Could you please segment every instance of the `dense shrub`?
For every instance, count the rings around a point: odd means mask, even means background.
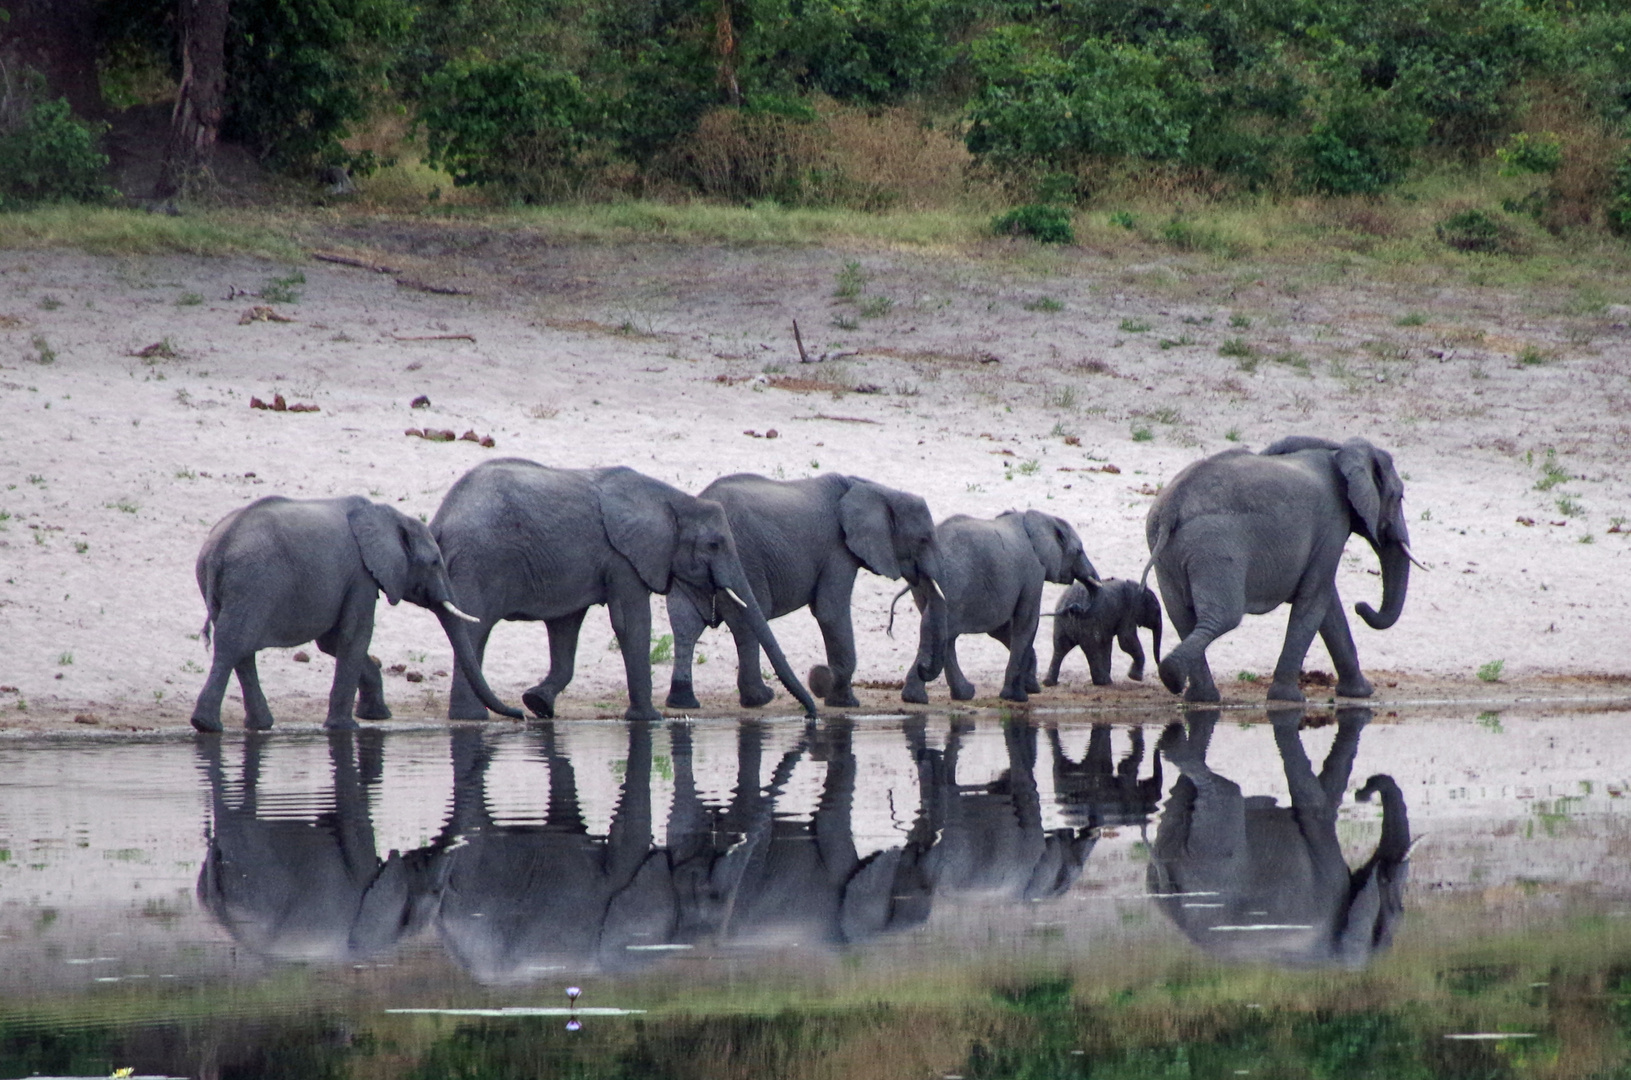
[[[1302,144],[1306,164],[1301,175],[1305,186],[1328,195],[1374,194],[1403,180],[1412,162],[1414,153],[1426,139],[1429,123],[1427,118],[1402,106],[1386,94],[1356,91],[1340,99],[1313,128]]]
[[[0,114],[0,209],[11,209],[38,202],[97,202],[113,195],[103,178],[109,160],[97,147],[102,128],[73,118],[66,100],[29,100],[31,95],[25,92],[16,105]],[[13,100],[9,95],[0,95],[5,100]]]
[[[1614,170],[1606,207],[1606,218],[1608,226],[1616,235],[1631,236],[1631,151],[1626,151],[1620,158]]]
[[[1018,207],[997,216],[992,223],[993,231],[1001,235],[1028,236],[1044,243],[1074,244],[1075,238],[1069,212],[1058,206],[1032,204]]]
[[[1435,229],[1438,239],[1449,247],[1466,252],[1518,254],[1521,246],[1516,232],[1512,225],[1497,214],[1475,208],[1470,208],[1452,214],[1436,225]]]

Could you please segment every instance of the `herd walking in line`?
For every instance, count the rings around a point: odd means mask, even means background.
[[[737,649],[739,702],[761,707],[775,696],[761,676],[760,653],[809,717],[817,716],[816,695],[831,709],[857,706],[851,596],[859,569],[903,582],[921,614],[917,655],[903,678],[902,700],[924,704],[942,672],[954,701],[977,694],[957,663],[956,638],[986,633],[1010,650],[999,697],[1016,703],[1057,682],[1064,657],[1081,647],[1096,685],[1109,685],[1112,641],[1133,659],[1128,677],[1142,679],[1145,660],[1137,630],[1153,631],[1152,656],[1165,688],[1193,703],[1221,700],[1205,657],[1207,645],[1251,615],[1290,605],[1288,627],[1267,698],[1299,702],[1302,662],[1316,632],[1332,656],[1339,697],[1370,697],[1334,579],[1350,533],[1366,539],[1380,560],[1383,593],[1380,611],[1361,601],[1354,609],[1373,629],[1393,626],[1403,609],[1412,562],[1400,478],[1388,453],[1364,440],[1290,436],[1256,453],[1240,447],[1191,463],[1161,490],[1148,513],[1146,535],[1161,602],[1143,581],[1102,578],[1069,521],[1033,510],[1005,512],[988,521],[957,514],[935,523],[923,498],[860,478],[831,474],[787,482],[744,473],[720,478],[695,496],[628,468],[560,469],[517,458],[484,461],[453,484],[429,525],[361,497],[301,500],[272,496],[235,510],[213,527],[196,562],[214,660],[190,719],[200,731],[221,731],[221,703],[233,673],[242,687],[246,728],[265,729],[274,723],[255,669],[258,650],[312,643],[336,660],[325,725],[338,730],[389,717],[379,662],[368,655],[378,594],[424,607],[438,618],[455,655],[448,718],[524,717],[497,697],[481,673],[489,636],[500,620],[543,621],[548,629],[550,670],[521,700],[536,717],[548,718],[573,677],[579,632],[588,607],[606,604],[626,670],[629,720],[654,720],[650,594],[666,595],[675,651],[667,708],[697,709],[691,674],[695,645],[705,627],[729,626]],[[819,625],[827,654],[801,683],[777,642],[769,621],[807,606]],[[1044,581],[1069,585],[1053,613],[1053,656],[1041,684],[1036,649]],[[1165,657],[1160,655],[1162,606],[1179,639]]]

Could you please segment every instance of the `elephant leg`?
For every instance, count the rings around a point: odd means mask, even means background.
[[[1097,686],[1107,686],[1112,684],[1111,641],[1095,635],[1083,647],[1089,663],[1092,683]]]
[[[698,709],[700,705],[693,688],[693,663],[695,646],[706,626],[706,622],[694,599],[678,588],[668,594],[667,605],[673,641],[673,662],[670,689],[665,702],[667,707],[678,709]]]
[[[1053,651],[1046,677],[1042,679],[1042,686],[1052,687],[1057,685],[1061,667],[1064,660],[1075,645],[1056,617],[1053,635]]]
[[[1145,656],[1138,636],[1136,623],[1130,622],[1122,627],[1117,639],[1121,650],[1133,660],[1128,672],[1128,679],[1135,681],[1142,681],[1144,672]]]
[[[1040,689],[1035,677],[1035,653],[1034,642],[1040,616],[1041,586],[1037,585],[1023,592],[1009,623],[991,634],[1009,647],[1009,658],[1003,688],[999,695],[1003,699],[1018,703],[1027,702],[1029,693]]]
[[[1183,640],[1161,660],[1158,669],[1164,684],[1173,693],[1182,692],[1185,700],[1195,702],[1215,702],[1221,699],[1205,656],[1205,650],[1212,641],[1238,626],[1245,612],[1245,591],[1244,570],[1234,559],[1220,555],[1191,558],[1187,566],[1191,595],[1187,604],[1171,592],[1164,577],[1161,583],[1169,613]]]
[[[823,700],[829,707],[857,707],[860,703],[853,693],[852,682],[857,663],[851,612],[852,577],[846,582],[823,581],[811,606],[824,640],[828,665],[833,677],[832,689]]]
[[[452,720],[485,720],[489,718],[489,712],[474,691],[459,665],[455,665],[449,699],[448,718]],[[490,635],[497,621],[483,618],[481,623],[470,627],[471,646],[474,651],[474,660],[479,667],[482,663]]]
[[[1282,650],[1275,668],[1273,681],[1266,696],[1273,701],[1301,702],[1306,699],[1298,684],[1307,651],[1326,616],[1328,592],[1323,589],[1313,595],[1300,596],[1293,600]]]
[[[252,651],[236,664],[234,669],[239,681],[245,710],[244,724],[247,729],[257,731],[269,730],[273,725],[273,717],[259,683],[255,655]]]
[[[550,667],[545,679],[522,695],[523,704],[539,718],[548,719],[554,716],[553,705],[559,692],[569,684],[575,673],[575,660],[581,626],[587,612],[586,608],[546,622],[549,641]],[[648,614],[646,647],[649,651],[649,618]],[[624,641],[619,633],[619,645]]]
[[[376,598],[371,594],[365,601],[360,597],[349,597],[341,612],[341,629],[324,636],[318,643],[320,649],[332,652],[335,658],[335,671],[324,727],[330,730],[350,730],[358,726],[352,714],[358,697],[364,670],[370,663],[367,651],[373,628],[373,608]]]
[[[632,721],[660,721],[662,717],[652,704],[651,672],[651,623],[650,594],[642,587],[626,581],[621,588],[614,586],[612,600],[608,608],[623,658],[630,706],[625,710],[625,719]]]
[[[359,719],[377,721],[390,720],[392,714],[384,699],[384,690],[380,663],[375,657],[365,655],[360,677],[358,694],[354,714]]]
[[[965,677],[955,652],[955,638],[947,637],[945,671],[951,698],[959,701],[972,699],[976,693],[976,686]]]
[[[1338,678],[1336,693],[1340,697],[1359,698],[1371,697],[1374,688],[1360,668],[1356,649],[1339,595],[1333,590],[1319,633],[1332,659]]]
[[[926,683],[921,674],[920,665],[914,662],[909,667],[906,673],[900,698],[905,702],[917,704],[928,704]],[[952,645],[954,638],[948,637],[945,648],[945,663],[943,667],[949,685],[952,678],[951,672],[955,663],[953,656]]]
[[[733,603],[722,602],[722,607],[726,608],[724,620],[730,630],[737,649],[737,678],[739,701],[743,707],[752,708],[761,707],[774,699],[775,693],[764,681],[761,668],[761,648],[756,634],[741,608]]]
[[[208,677],[196,700],[191,717],[191,724],[200,732],[220,732],[223,728],[220,718],[220,711],[225,692],[235,665],[233,659],[221,647],[218,639]]]

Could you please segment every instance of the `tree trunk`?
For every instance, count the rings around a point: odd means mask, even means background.
[[[733,20],[730,0],[719,0],[716,15],[716,49],[718,56],[718,67],[717,80],[728,104],[734,107],[741,105],[741,95],[735,68],[736,42],[734,37]]]
[[[154,196],[168,199],[185,190],[209,165],[223,118],[225,87],[224,52],[229,0],[179,0],[183,50],[183,73],[172,118],[171,130]]]
[[[100,119],[104,110],[96,67],[95,6],[92,0],[0,0],[0,51],[0,61],[23,64],[43,74],[50,98],[66,97],[74,114],[86,119]]]

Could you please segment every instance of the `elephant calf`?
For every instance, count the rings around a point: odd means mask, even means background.
[[[377,597],[382,589],[392,605],[404,599],[435,612],[452,644],[458,667],[488,707],[519,720],[521,713],[501,703],[484,682],[461,619],[470,619],[456,608],[443,556],[426,525],[392,508],[357,496],[299,501],[274,495],[231,512],[212,529],[197,558],[196,577],[208,611],[203,635],[213,644],[213,664],[190,720],[199,731],[221,731],[220,708],[230,676],[236,671],[243,694],[246,728],[269,729],[274,720],[258,682],[254,653],[266,647],[294,647],[311,641],[337,661],[325,726],[332,729],[356,728],[352,708],[361,719],[388,720],[379,663],[368,656]]]
[[[1117,642],[1132,661],[1127,677],[1135,681],[1142,681],[1145,658],[1138,635],[1140,626],[1152,632],[1154,659],[1159,663],[1162,613],[1154,592],[1132,580],[1107,579],[1097,586],[1078,582],[1070,586],[1056,605],[1053,633],[1054,652],[1043,685],[1056,686],[1063,659],[1075,648],[1080,647],[1088,660],[1093,685],[1111,685],[1111,644]]]
[[[1008,647],[1010,654],[1000,698],[1023,703],[1038,689],[1034,640],[1040,617],[1042,587],[1045,581],[1066,584],[1076,581],[1097,583],[1098,576],[1074,528],[1062,519],[1033,510],[1005,512],[992,521],[956,515],[939,523],[935,530],[944,575],[939,579],[945,593],[944,668],[953,700],[968,700],[975,696],[975,686],[965,678],[956,660],[955,639],[959,634],[986,633]],[[902,699],[914,703],[928,702],[923,671],[933,669],[922,654],[907,674]],[[933,641],[931,595],[927,586],[915,585],[910,590],[926,621],[920,641]]]

